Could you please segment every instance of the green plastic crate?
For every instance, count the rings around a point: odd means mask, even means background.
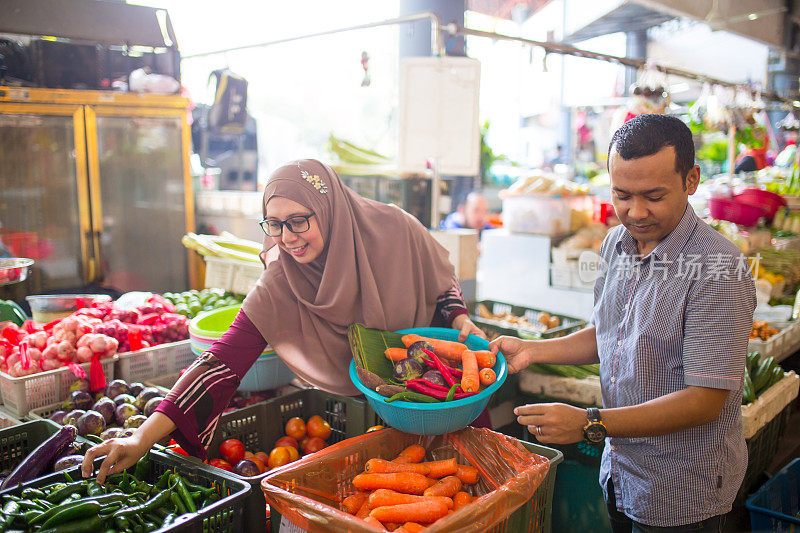
[[[580,330],[585,327],[586,323],[583,319],[522,306],[491,300],[482,300],[470,304],[469,310],[472,321],[491,337],[495,335],[508,335],[531,339],[536,338],[546,339],[562,337]],[[482,318],[478,313],[477,308],[480,303],[486,306],[491,313],[501,314],[506,312],[521,317],[525,317],[531,322],[536,322],[539,313],[547,312],[552,316],[558,317],[560,321],[560,326],[542,331],[518,327],[502,322]]]
[[[284,428],[287,421],[293,417],[300,417],[305,420],[314,415],[319,415],[330,424],[332,432],[327,441],[329,445],[364,433],[368,427],[368,411],[373,413],[364,399],[336,395],[317,389],[310,388],[301,390],[222,415],[209,448],[209,459],[220,457],[218,450],[221,443],[231,438],[240,440],[248,451],[256,452],[263,451],[268,454],[272,449],[276,440],[285,435]],[[261,481],[269,472],[257,476],[247,477],[230,474],[237,479],[250,484],[252,488],[245,504],[245,524],[267,524],[266,502],[260,486]],[[199,462],[197,458],[189,458],[190,461]]]
[[[181,517],[169,526],[158,529],[158,533],[173,532],[206,533],[212,531],[241,532],[248,524],[243,521],[243,504],[250,489],[249,485],[218,469],[213,469],[201,463],[197,464],[184,461],[178,456],[164,454],[152,449],[149,456],[150,470],[148,482],[153,483],[165,470],[173,470],[192,483],[208,487],[214,482],[224,483],[227,488],[227,496],[207,507],[198,509],[197,513]],[[7,494],[17,494],[26,487],[38,487],[57,482],[68,481],[64,474],[68,472],[75,481],[81,478],[79,467],[43,476],[0,492],[0,496]],[[96,469],[103,459],[99,459],[95,463]],[[128,470],[133,472],[134,466]]]
[[[519,441],[525,446],[527,450],[545,457],[550,460],[550,466],[547,476],[543,481],[530,500],[511,514],[507,519],[499,523],[486,532],[491,533],[549,533],[551,529],[551,513],[557,466],[563,461],[563,454],[558,450],[524,441]],[[271,533],[280,533],[281,514],[273,510],[271,515],[270,528]]]

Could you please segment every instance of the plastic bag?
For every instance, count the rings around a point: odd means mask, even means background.
[[[411,435],[392,429],[369,433],[340,442],[267,476],[261,483],[267,503],[292,522],[309,532],[327,531],[374,532],[378,529],[339,509],[341,500],[356,491],[351,480],[364,470],[365,463],[372,458],[394,459],[401,451],[412,444],[419,443],[428,450],[425,460],[438,460],[456,457],[459,463],[472,465],[480,472],[478,484],[462,488],[478,498],[473,503],[425,528],[425,533],[483,531],[502,521],[532,498],[547,476],[550,464],[548,458],[528,452],[519,440],[489,430],[469,427],[447,435],[429,436]]]

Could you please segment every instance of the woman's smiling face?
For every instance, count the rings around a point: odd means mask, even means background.
[[[294,217],[302,215],[312,215],[308,220],[309,229],[301,233],[292,233],[284,223],[281,235],[272,238],[276,245],[293,257],[299,263],[306,264],[312,262],[320,256],[324,249],[324,240],[317,219],[312,210],[298,203],[286,198],[276,196],[270,199],[267,204],[266,215],[266,220],[270,221],[283,222]]]

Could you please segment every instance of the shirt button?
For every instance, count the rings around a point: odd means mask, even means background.
[[[613,375],[610,379],[610,380],[613,384],[615,382],[615,378]]]
[[[623,345],[622,344],[622,342],[620,339],[617,344],[619,346]]]

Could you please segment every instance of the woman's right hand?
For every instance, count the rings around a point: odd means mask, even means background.
[[[150,446],[143,442],[141,436],[136,434],[129,437],[110,439],[89,449],[86,453],[82,463],[81,472],[84,478],[91,476],[94,466],[94,461],[98,456],[106,455],[101,464],[96,477],[97,482],[102,485],[108,475],[120,472],[133,465],[147,452]]]
[[[505,358],[509,373],[512,374],[516,373],[530,365],[532,361],[529,342],[516,337],[506,336],[502,336],[490,342],[490,350],[495,354],[501,352]]]

